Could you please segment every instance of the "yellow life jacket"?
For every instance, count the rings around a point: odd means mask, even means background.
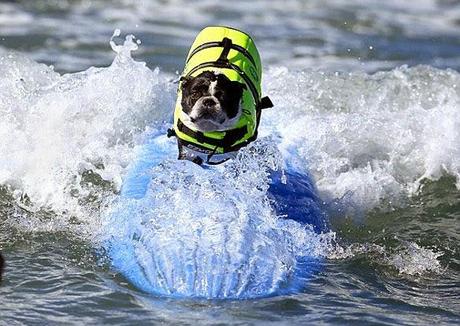
[[[217,71],[223,74],[232,81],[237,81],[247,86],[242,95],[242,115],[232,129],[221,131],[203,132],[189,128],[180,120],[182,95],[180,83],[174,115],[174,129],[168,132],[169,136],[174,135],[178,138],[179,146],[185,146],[190,149],[211,155],[232,152],[245,146],[256,139],[262,109],[274,106],[268,97],[261,98],[261,85],[262,71],[260,57],[253,40],[245,33],[235,29],[227,27],[214,26],[203,29],[198,35],[192,45],[187,57],[182,77],[194,77],[205,71]]]

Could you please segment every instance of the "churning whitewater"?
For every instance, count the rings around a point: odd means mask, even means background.
[[[452,70],[441,70],[426,66],[404,67],[371,75],[360,73],[325,73],[313,71],[294,71],[284,67],[270,67],[264,77],[264,93],[270,95],[275,107],[263,113],[259,141],[240,152],[237,159],[217,168],[204,169],[189,162],[176,161],[176,143],[164,135],[171,124],[178,77],[148,68],[144,63],[133,60],[130,53],[139,47],[133,36],[128,36],[123,45],[111,44],[117,56],[109,67],[62,75],[17,53],[6,51],[0,53],[0,183],[12,197],[14,204],[31,213],[27,219],[9,215],[6,222],[26,232],[65,231],[90,243],[106,255],[113,267],[142,291],[163,295],[214,298],[251,298],[298,291],[324,259],[345,257],[368,249],[379,253],[402,273],[419,274],[428,271],[440,272],[439,254],[412,243],[406,244],[416,261],[401,258],[404,252],[393,255],[382,253],[383,248],[343,247],[338,245],[334,233],[307,223],[338,214],[354,216],[378,207],[403,206],[407,198],[419,190],[425,179],[438,179],[444,175],[454,176],[460,189],[460,89],[460,75]],[[289,185],[291,181],[310,193],[303,223],[278,214],[279,200],[270,192],[274,182]],[[141,199],[121,198],[118,194],[131,173],[140,169],[150,181]]]

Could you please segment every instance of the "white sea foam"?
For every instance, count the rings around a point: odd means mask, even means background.
[[[425,178],[437,179],[445,173],[455,176],[460,188],[460,151],[457,145],[460,141],[460,74],[451,70],[438,70],[424,65],[413,68],[402,67],[389,72],[383,72],[371,75],[357,73],[335,74],[309,71],[297,72],[282,68],[271,69],[266,76],[265,90],[275,102],[275,109],[266,111],[262,123],[262,130],[266,133],[277,133],[282,135],[281,147],[287,155],[296,154],[298,164],[308,169],[314,175],[319,191],[327,202],[342,202],[347,209],[367,210],[376,206],[384,200],[397,201],[419,189],[420,181]]]
[[[329,252],[327,253],[326,257],[333,260],[352,259],[363,255],[373,257],[377,264],[387,267],[397,271],[399,276],[405,277],[422,276],[429,274],[442,274],[445,270],[439,258],[443,256],[443,252],[432,249],[423,247],[414,242],[402,241],[400,245],[396,248],[387,248],[383,246],[375,244],[359,244],[357,243],[346,246],[336,245],[334,235],[330,236],[333,241],[329,240],[328,245]]]
[[[408,275],[417,276],[423,275],[427,273],[442,273],[443,268],[438,258],[444,255],[442,252],[438,252],[431,249],[424,248],[413,242],[408,242],[405,246],[401,248],[387,259],[388,263],[396,268],[400,274],[404,274]]]
[[[132,159],[132,150],[138,137],[145,129],[168,116],[169,106],[172,101],[172,87],[168,81],[169,76],[160,74],[158,70],[152,72],[142,63],[134,62],[129,55],[129,47],[125,47],[125,51],[121,51],[112,65],[106,68],[91,68],[84,72],[60,76],[47,66],[38,64],[17,54],[7,53],[0,58],[1,90],[0,119],[0,151],[2,155],[0,159],[0,184],[9,184],[15,189],[19,189],[28,195],[34,205],[48,207],[56,211],[70,211],[75,214],[81,209],[77,199],[85,195],[85,190],[80,186],[82,172],[90,169],[100,174],[102,178],[113,182],[115,188],[119,188],[124,169]]]

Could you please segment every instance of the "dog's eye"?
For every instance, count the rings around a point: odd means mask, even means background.
[[[201,92],[199,91],[194,91],[193,93],[192,91],[191,97],[195,99],[199,98],[200,96],[201,98]]]
[[[215,97],[220,98],[224,95],[222,91],[216,91],[214,94]]]

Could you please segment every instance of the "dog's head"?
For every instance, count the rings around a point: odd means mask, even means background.
[[[203,132],[228,130],[233,127],[239,119],[241,115],[241,108],[240,104],[243,92],[246,87],[246,85],[236,81],[230,81],[224,74],[208,71],[206,71],[194,77],[188,77],[183,79],[181,84],[182,98],[181,103],[182,107],[181,120],[192,128]]]

